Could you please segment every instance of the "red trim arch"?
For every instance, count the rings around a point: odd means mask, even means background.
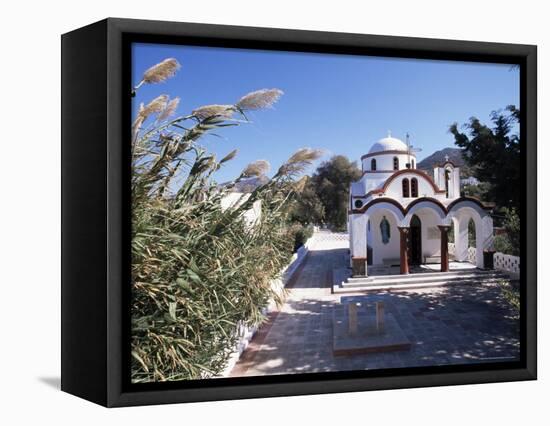
[[[385,181],[384,185],[381,189],[372,191],[370,191],[374,193],[374,191],[381,192],[385,192],[393,180],[402,175],[407,173],[411,173],[420,177],[425,178],[433,189],[435,193],[445,193],[445,190],[439,189],[431,177],[426,172],[416,169],[403,169],[396,172]]]
[[[390,173],[390,174],[395,172],[395,170],[367,170],[362,172],[362,175],[373,173]]]
[[[430,197],[426,197],[416,198],[415,200],[408,204],[406,208],[404,207],[397,201],[392,198],[386,197],[382,197],[372,200],[364,205],[359,209],[353,209],[347,212],[350,214],[359,214],[364,213],[373,205],[384,202],[394,205],[402,212],[404,216],[417,204],[424,202],[430,202],[439,208],[446,216],[454,206],[460,202],[469,201],[476,203],[482,208],[486,210],[491,210],[494,206],[488,203],[484,203],[477,198],[468,196],[466,197],[461,197],[455,200],[446,207],[437,199]]]
[[[415,200],[408,204],[407,208],[405,209],[407,213],[417,204],[421,203],[422,202],[430,202],[435,205],[442,210],[442,212],[446,214],[448,213],[448,209],[438,200],[434,198],[430,197],[424,197],[420,198],[416,198]]]
[[[488,210],[493,210],[496,204],[492,203],[486,203],[475,197],[469,196],[463,196],[451,202],[447,207],[447,212],[450,212],[451,210],[457,203],[465,201],[470,201],[478,205],[483,209]]]
[[[407,173],[411,173],[421,177],[425,178],[434,190],[435,193],[443,193],[447,192],[444,189],[442,190],[439,189],[433,180],[426,172],[416,169],[402,169],[404,170],[397,171],[385,181],[383,188],[375,189],[370,191],[364,195],[360,196],[354,196],[357,197],[368,197],[371,195],[384,193],[387,189],[390,183],[398,177],[403,174]]]
[[[389,154],[397,154],[412,155],[410,156],[416,158],[416,157],[414,153],[409,153],[408,151],[404,150],[388,150],[386,151],[379,151],[371,153],[365,154],[361,156],[361,160],[374,156]]]
[[[403,214],[404,215],[406,214],[406,210],[400,203],[395,200],[391,198],[382,197],[374,200],[372,200],[364,205],[359,209],[353,209],[348,212],[348,214],[352,214],[365,213],[367,209],[376,204],[382,203],[385,202],[393,205],[399,209]]]
[[[408,204],[407,208],[404,210],[406,211],[405,218],[415,206],[423,202],[427,202],[434,205],[435,207],[439,209],[443,216],[447,216],[448,212],[447,208],[438,200],[431,197],[424,197],[420,198],[416,198],[415,200]]]

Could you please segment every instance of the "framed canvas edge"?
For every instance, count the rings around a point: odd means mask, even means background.
[[[536,379],[536,262],[536,87],[536,46],[526,45],[369,35],[199,24],[108,18],[107,66],[108,82],[107,207],[107,301],[107,401],[105,405],[112,407],[153,404],[329,393],[498,382]],[[120,55],[124,34],[219,38],[280,43],[295,43],[334,47],[346,45],[379,49],[393,49],[397,52],[422,52],[430,56],[434,55],[469,57],[515,57],[524,64],[526,78],[524,95],[526,144],[526,182],[530,190],[526,191],[527,240],[525,247],[529,255],[525,262],[525,296],[522,300],[527,323],[525,368],[422,375],[397,375],[386,377],[299,382],[290,380],[286,383],[218,386],[205,388],[144,391],[125,391],[123,384],[122,330],[120,325],[124,323],[123,300],[124,275],[122,235],[127,211],[123,207],[123,187],[125,156],[121,136],[124,132],[120,111],[123,107],[122,80],[123,59]]]

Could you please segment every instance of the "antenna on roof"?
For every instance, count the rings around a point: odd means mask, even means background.
[[[420,148],[414,147],[416,146],[411,145],[410,140],[410,135],[407,131],[406,136],[406,140],[407,148],[409,155],[412,153],[414,153],[422,151],[422,149]]]
[[[406,166],[407,168],[411,168],[411,157],[410,159],[411,154],[410,137],[409,133],[407,131],[406,136],[407,153],[408,159],[407,157],[407,162]]]
[[[407,166],[408,164],[408,168],[410,168],[411,162],[411,153],[421,152],[421,148],[415,148],[410,142],[410,135],[407,131],[406,136],[406,141],[407,149],[408,161]]]

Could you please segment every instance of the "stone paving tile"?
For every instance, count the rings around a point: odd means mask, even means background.
[[[409,291],[390,291],[366,295],[362,294],[341,296],[330,294],[331,272],[333,268],[347,267],[347,237],[342,234],[325,233],[318,238],[293,283],[286,302],[268,326],[269,331],[263,335],[261,345],[251,344],[233,371],[232,376],[249,376],[275,374],[391,368],[418,366],[460,364],[519,359],[519,322],[495,285],[469,284]],[[384,301],[386,312],[392,313],[411,342],[411,349],[406,351],[335,357],[332,353],[332,308],[335,304],[350,301],[361,301],[369,304]]]

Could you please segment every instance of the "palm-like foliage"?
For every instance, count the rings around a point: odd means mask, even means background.
[[[288,238],[287,216],[296,188],[294,180],[301,170],[318,156],[318,151],[305,149],[294,154],[276,173],[274,177],[254,190],[246,199],[227,209],[222,208],[222,200],[233,185],[251,175],[265,173],[266,165],[261,162],[251,165],[229,185],[220,188],[212,180],[212,176],[224,163],[233,160],[236,150],[220,160],[197,144],[201,138],[220,128],[239,125],[248,121],[245,114],[247,105],[254,109],[269,107],[282,93],[274,88],[247,95],[234,105],[212,105],[197,109],[190,114],[172,118],[179,101],[170,102],[168,96],[162,96],[141,107],[133,124],[132,159],[132,371],[132,382],[163,381],[211,377],[222,371],[236,341],[238,324],[259,324],[263,318],[262,311],[269,301],[280,297],[270,285],[287,263],[292,253],[293,241]],[[257,201],[261,201],[261,217],[253,224],[248,223],[243,215]]]

